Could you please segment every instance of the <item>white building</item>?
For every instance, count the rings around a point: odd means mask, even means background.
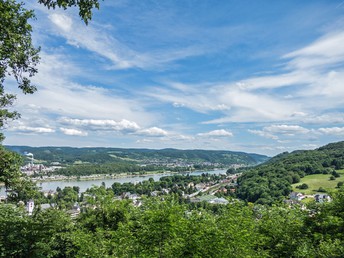
[[[33,200],[29,200],[27,203],[27,207],[26,208],[29,215],[32,215],[34,208],[34,201]]]

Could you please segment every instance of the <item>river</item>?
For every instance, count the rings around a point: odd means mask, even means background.
[[[52,181],[37,183],[38,186],[44,191],[50,191],[48,190],[56,191],[56,188],[59,187],[62,189],[67,186],[77,186],[80,188],[80,192],[85,192],[86,190],[94,185],[99,186],[104,182],[106,187],[110,187],[115,182],[123,183],[130,182],[134,183],[135,182],[141,182],[150,178],[152,178],[157,182],[161,177],[182,174],[182,173],[166,173],[164,174],[145,175],[135,176],[131,176],[129,175],[124,177],[116,178],[92,179],[94,180],[81,180],[57,181]],[[209,171],[195,171],[188,174],[196,176],[203,173],[216,174],[222,174],[226,173],[226,170],[213,170]],[[6,195],[4,186],[0,186],[0,197]]]

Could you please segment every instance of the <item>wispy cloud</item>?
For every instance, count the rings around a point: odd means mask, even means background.
[[[64,124],[78,126],[89,129],[90,130],[108,130],[117,131],[134,132],[140,129],[140,128],[137,124],[137,123],[123,119],[121,121],[117,121],[108,119],[104,120],[100,119],[73,119],[64,117],[59,120],[62,124]]]
[[[149,128],[137,131],[136,134],[145,136],[158,137],[167,136],[168,134],[168,132],[160,128],[156,127],[152,127],[150,128]]]
[[[88,134],[87,132],[83,132],[83,131],[71,128],[60,128],[61,132],[62,132],[66,135],[75,136],[87,136]]]
[[[233,135],[233,133],[229,131],[222,129],[218,130],[214,130],[209,132],[203,133],[199,133],[198,136],[205,137],[232,137]]]
[[[32,133],[36,134],[47,133],[54,133],[56,129],[44,127],[32,127],[28,126],[20,125],[18,126],[14,126],[8,129],[10,131],[15,131],[21,133]]]
[[[344,103],[344,88],[342,84],[344,77],[344,71],[341,67],[344,63],[344,33],[340,31],[332,31],[305,47],[281,56],[280,67],[272,75],[264,76],[258,76],[234,82],[207,83],[205,87],[184,84],[182,88],[174,87],[175,83],[170,83],[163,89],[154,89],[146,94],[164,102],[169,102],[175,107],[189,108],[197,112],[206,113],[216,111],[223,116],[203,122],[207,124],[217,124],[235,122],[279,122],[283,121],[308,122],[315,122],[324,119],[330,120],[330,109],[339,109]],[[332,122],[341,122],[340,118],[332,117]]]
[[[329,128],[319,128],[319,132],[324,133],[322,134],[330,135],[343,136],[344,134],[344,127],[331,127]]]

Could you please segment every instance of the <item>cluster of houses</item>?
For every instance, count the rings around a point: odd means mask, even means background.
[[[38,173],[47,175],[56,170],[62,168],[60,165],[46,166],[42,164],[37,164],[29,163],[21,167],[21,172],[28,176],[31,176]]]
[[[313,195],[306,195],[302,193],[298,192],[292,192],[291,194],[290,192],[289,199],[290,201],[294,201],[298,202],[306,198],[314,198],[317,203],[321,203],[328,202],[332,201],[331,197],[327,194],[322,193],[318,193]]]
[[[219,168],[224,166],[220,163],[204,162],[188,162],[183,159],[167,159],[165,160],[156,158],[156,159],[152,158],[141,161],[143,164],[141,166],[153,165],[158,166],[162,166],[166,167],[171,168],[183,167],[192,169],[195,166],[203,166],[207,167],[211,166],[216,168],[217,167]],[[239,167],[245,165],[241,164],[234,164]]]

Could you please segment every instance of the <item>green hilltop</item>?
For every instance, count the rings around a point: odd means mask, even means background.
[[[300,179],[308,175],[319,174],[326,174],[338,176],[337,170],[342,169],[344,164],[344,141],[335,143],[331,143],[322,147],[312,150],[299,150],[288,153],[289,152],[282,153],[272,158],[266,162],[255,167],[244,170],[242,175],[238,181],[239,185],[238,192],[239,197],[250,202],[253,202],[270,204],[275,201],[281,200],[293,190],[292,184],[299,183]]]
[[[99,164],[104,163],[124,162],[129,163],[152,163],[152,161],[169,163],[167,162],[185,162],[198,164],[199,163],[218,163],[224,165],[242,164],[245,165],[255,165],[268,160],[269,157],[262,155],[242,152],[210,150],[193,150],[163,149],[159,150],[151,149],[117,148],[100,148],[102,147],[86,148],[60,147],[40,147],[18,146],[6,146],[6,148],[23,155],[26,153],[30,153],[34,154],[34,158],[46,163],[59,162],[63,164],[73,164],[76,162],[83,162]]]

